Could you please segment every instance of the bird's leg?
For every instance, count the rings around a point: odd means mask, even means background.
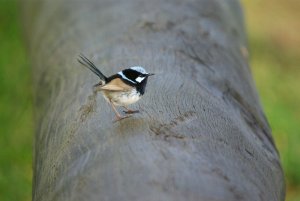
[[[128,106],[122,106],[127,110],[123,112],[127,114],[130,114],[139,113],[139,110],[132,110],[127,107]]]
[[[125,118],[127,118],[131,116],[129,115],[123,116],[122,117],[116,109],[114,105],[110,100],[109,102],[110,104],[114,112],[115,112],[116,118],[114,122],[121,120]]]

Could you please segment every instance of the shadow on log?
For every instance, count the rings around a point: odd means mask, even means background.
[[[269,126],[261,108],[248,65],[246,40],[243,28],[243,17],[239,3],[234,0],[188,0],[160,1],[138,0],[118,1],[114,0],[92,1],[33,1],[23,3],[24,18],[29,49],[32,60],[37,124],[35,140],[35,150],[33,188],[33,201],[63,200],[156,201],[207,200],[222,201],[235,200],[268,201],[284,200],[284,180],[278,154],[274,145]],[[116,123],[112,123],[114,115],[108,104],[101,95],[92,94],[92,85],[98,82],[97,77],[77,63],[77,57],[80,52],[88,56],[106,75],[110,75],[130,66],[143,65],[148,71],[157,74],[149,80],[145,95],[133,108],[142,112]]]

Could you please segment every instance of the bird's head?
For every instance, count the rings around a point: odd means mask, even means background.
[[[155,74],[151,73],[147,73],[145,69],[143,67],[139,66],[136,66],[128,68],[138,73],[135,74],[137,75],[135,79],[133,80],[138,83],[142,83],[145,79],[146,78]]]

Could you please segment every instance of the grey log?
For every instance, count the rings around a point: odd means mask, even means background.
[[[30,0],[23,4],[23,15],[30,54],[32,58],[37,127],[36,128],[33,188],[33,201],[66,201],[71,200],[106,201],[183,201],[234,201],[238,200],[267,201],[284,200],[284,181],[278,153],[272,140],[271,131],[263,112],[256,92],[248,65],[246,40],[243,22],[243,16],[238,0],[165,0],[142,0],[62,1]],[[110,75],[130,66],[143,65],[148,71],[157,74],[149,79],[145,96],[131,108],[142,110],[140,113],[116,123],[112,122],[114,115],[112,110],[100,94],[93,94],[92,85],[98,82],[97,77],[79,64],[76,60],[79,53],[83,53],[97,64],[104,74]]]

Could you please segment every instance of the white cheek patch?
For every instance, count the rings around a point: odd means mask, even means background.
[[[134,80],[136,80],[136,82],[140,83],[146,78],[144,77],[138,77]]]

